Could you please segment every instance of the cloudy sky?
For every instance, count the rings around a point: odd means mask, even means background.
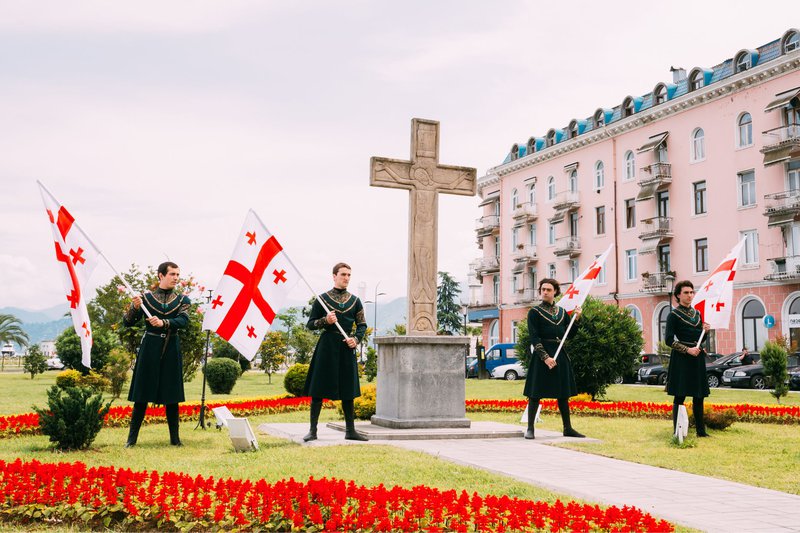
[[[363,283],[371,300],[377,283],[388,299],[406,294],[407,192],[369,187],[369,159],[372,155],[408,159],[411,117],[441,121],[440,162],[477,168],[479,177],[501,162],[510,145],[621,102],[625,96],[647,93],[657,82],[670,80],[669,66],[712,66],[740,50],[766,44],[800,22],[778,14],[793,12],[795,1],[771,2],[763,8],[737,0],[716,8],[715,3],[679,0],[646,4],[630,1],[525,2],[449,1],[204,1],[137,2],[0,0],[0,305],[39,310],[65,301],[50,232],[34,180],[43,181],[118,269],[157,264],[169,257],[209,286],[217,284],[248,208],[255,209],[317,290],[330,288],[329,266],[342,259],[354,265],[352,289]],[[465,279],[468,263],[480,254],[475,242],[476,197],[444,196],[440,199],[439,268]],[[102,264],[91,279],[95,285],[108,281],[113,272]],[[297,299],[308,297],[302,287],[296,288]]]

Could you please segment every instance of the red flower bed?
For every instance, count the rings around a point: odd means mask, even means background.
[[[481,496],[453,490],[443,491],[423,486],[407,488],[366,487],[335,479],[310,479],[305,483],[285,479],[276,483],[195,476],[172,472],[139,472],[111,467],[88,467],[81,462],[52,464],[17,460],[12,463],[0,462],[0,519],[17,524],[44,522],[51,524],[72,524],[94,529],[109,528],[135,530],[235,529],[277,531],[297,530],[390,531],[674,531],[671,524],[631,507],[601,507],[572,502],[551,504],[502,496]]]

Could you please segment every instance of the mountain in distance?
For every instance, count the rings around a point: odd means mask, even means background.
[[[10,314],[16,317],[23,323],[35,323],[48,322],[61,319],[67,316],[69,312],[69,306],[65,303],[44,309],[34,311],[13,307],[4,307],[0,308],[0,314]]]

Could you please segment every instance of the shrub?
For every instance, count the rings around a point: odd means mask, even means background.
[[[298,363],[289,368],[284,378],[284,387],[289,393],[295,396],[302,396],[305,383],[309,368],[309,364],[302,364]]]
[[[781,397],[786,396],[788,392],[787,354],[786,349],[778,342],[768,341],[760,351],[761,361],[764,367],[764,373],[769,380],[774,386],[774,390],[770,392],[776,399],[779,403]]]
[[[363,366],[363,373],[366,378],[368,382],[372,382],[377,375],[377,353],[374,347],[368,346],[366,349],[366,360]]]
[[[128,372],[131,366],[132,358],[131,354],[121,347],[118,347],[111,350],[108,355],[106,364],[101,371],[102,375],[108,380],[109,384],[107,389],[115,399],[120,397],[125,384],[128,379]]]
[[[230,394],[241,372],[241,367],[236,361],[226,358],[212,358],[207,362],[205,371],[207,380],[212,393],[217,394]]]
[[[361,388],[361,396],[354,399],[354,415],[356,419],[365,420],[370,420],[376,411],[376,385],[367,385]],[[343,410],[340,402],[337,402],[337,411],[343,418]]]
[[[55,347],[60,359],[66,368],[72,368],[87,373],[91,370],[82,365],[82,350],[80,340],[71,325],[60,334],[56,340]],[[91,350],[91,363],[94,370],[101,370],[105,364],[107,355],[116,344],[116,339],[114,335],[102,328],[96,328],[93,334],[93,342]]]
[[[103,425],[103,421],[111,406],[111,400],[103,407],[102,402],[102,395],[89,387],[65,387],[53,386],[48,391],[48,409],[33,407],[39,418],[39,425],[43,434],[48,435],[51,442],[55,443],[55,447],[60,450],[78,450],[88,448],[96,437]]]
[[[38,344],[33,344],[29,349],[24,361],[23,368],[25,372],[30,374],[32,379],[38,374],[44,373],[47,369],[46,359]]]
[[[59,373],[56,378],[56,386],[63,389],[70,387],[74,387],[78,386],[80,379],[82,375],[79,371],[72,369],[67,369]]]
[[[89,374],[82,375],[78,381],[78,386],[91,388],[96,392],[102,392],[110,387],[110,381],[102,375],[90,370]]]
[[[242,373],[251,369],[251,362],[239,353],[238,350],[223,339],[215,335],[215,339],[212,343],[213,348],[212,352],[214,357],[224,357],[235,361],[240,365]]]

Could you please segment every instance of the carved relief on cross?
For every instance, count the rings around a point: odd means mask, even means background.
[[[412,120],[411,137],[411,161],[371,157],[370,185],[374,186],[409,190],[408,310],[408,334],[435,335],[437,331],[436,308],[437,269],[438,193],[443,193],[472,196],[476,193],[476,168],[439,165],[439,122],[416,118]]]

